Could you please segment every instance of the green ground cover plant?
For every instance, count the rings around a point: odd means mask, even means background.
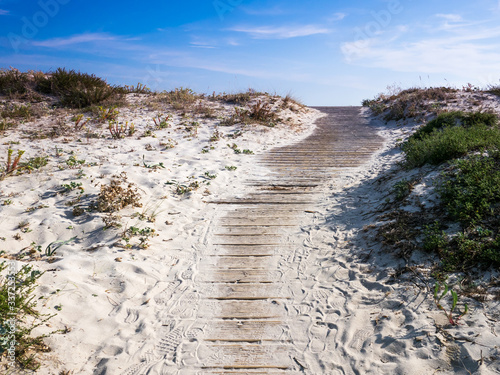
[[[455,112],[441,114],[435,119],[423,126],[402,145],[406,160],[406,167],[410,169],[428,164],[436,165],[452,159],[466,156],[470,152],[488,149],[498,149],[500,145],[500,129],[498,125],[498,119],[496,115],[489,113],[475,112],[471,113]]]
[[[44,324],[55,315],[43,314],[37,309],[37,299],[35,299],[34,291],[37,283],[42,274],[29,265],[24,265],[18,270],[12,270],[10,266],[3,261],[0,265],[0,291],[0,331],[1,335],[0,344],[0,355],[7,355],[11,347],[12,340],[15,340],[16,344],[14,348],[16,362],[21,368],[29,370],[35,370],[39,368],[40,364],[36,357],[38,352],[44,352],[49,350],[42,340],[48,335],[33,336],[32,333],[34,329]],[[14,318],[16,324],[14,331],[12,324]],[[13,291],[12,286],[16,286],[14,295]],[[9,275],[5,274],[9,271]]]

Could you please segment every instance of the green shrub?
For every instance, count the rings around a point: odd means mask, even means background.
[[[18,69],[11,68],[10,70],[0,69],[0,94],[12,96],[16,94],[23,94],[27,92],[27,88],[29,80],[28,75],[17,70]]]
[[[190,108],[198,99],[202,98],[202,96],[197,94],[192,90],[188,88],[177,88],[169,92],[164,92],[158,96],[158,100],[166,103],[171,105],[174,109],[179,110],[185,110]]]
[[[411,139],[422,139],[424,135],[432,133],[436,129],[440,129],[451,126],[461,125],[465,127],[470,127],[482,124],[489,126],[494,126],[497,124],[498,120],[497,116],[493,113],[479,112],[466,113],[461,111],[453,111],[438,115],[438,117],[430,121],[419,129],[412,135]]]
[[[402,148],[405,153],[406,165],[409,168],[420,167],[427,163],[436,165],[454,158],[466,156],[468,152],[491,148],[500,148],[500,129],[481,124],[470,128],[459,126],[446,127],[441,130],[436,129],[430,133],[422,135],[420,139],[411,137],[408,141],[403,144]]]
[[[493,85],[492,85],[488,87],[487,92],[491,93],[495,95],[500,96],[500,85],[495,86]]]
[[[448,246],[440,251],[440,255],[442,262],[442,266],[445,271],[463,271],[473,267],[481,266],[488,267],[492,265],[500,264],[500,236],[497,236],[495,241],[489,235],[481,233],[475,230],[458,233],[449,243]]]
[[[26,105],[18,105],[14,104],[10,106],[9,106],[1,111],[0,115],[4,118],[17,119],[21,118],[22,119],[30,120],[34,115],[33,109],[32,108],[30,104]]]
[[[391,190],[393,191],[391,191],[395,196],[396,201],[400,201],[407,197],[411,192],[412,187],[412,183],[405,179],[403,179],[394,184],[394,185]]]
[[[15,340],[15,358],[18,365],[25,369],[35,370],[40,366],[35,357],[36,352],[43,351],[47,351],[47,347],[43,343],[44,336],[31,337],[32,331],[43,324],[54,315],[41,314],[37,309],[37,302],[33,293],[36,286],[37,281],[42,274],[29,265],[24,265],[21,269],[16,271],[9,269],[10,274],[8,277],[0,278],[0,331],[1,335],[0,344],[0,354],[6,355],[13,341]],[[0,272],[5,271],[9,266],[3,261],[0,265]],[[13,329],[12,322],[15,322],[15,332]],[[15,293],[12,288],[15,284]]]
[[[48,82],[43,79],[38,84],[39,89],[47,93],[55,94],[59,98],[62,105],[74,108],[82,108],[101,103],[106,100],[123,95],[116,87],[108,85],[105,80],[92,74],[77,72],[74,70],[67,70],[63,68],[58,68],[55,72],[49,75]]]
[[[440,222],[436,221],[432,224],[424,226],[423,235],[424,233],[423,248],[424,250],[430,252],[439,252],[447,247],[448,241],[445,233],[441,229]]]
[[[486,216],[491,215],[494,211],[494,206],[500,204],[500,157],[497,152],[492,156],[473,156],[468,159],[458,160],[452,163],[452,169],[446,172],[446,177],[437,188],[441,198],[451,216],[465,225],[475,224]]]

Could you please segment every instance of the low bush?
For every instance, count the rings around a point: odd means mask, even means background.
[[[498,96],[500,96],[500,85],[494,86],[495,85],[490,85],[487,90],[487,92],[494,94]]]
[[[441,129],[448,126],[454,126],[461,125],[465,127],[470,127],[482,124],[489,126],[495,126],[498,122],[498,118],[494,113],[482,112],[474,112],[468,113],[460,111],[453,111],[440,114],[434,119],[430,121],[425,125],[420,128],[412,135],[411,139],[421,139],[425,134],[429,134],[436,129]]]
[[[34,112],[30,104],[26,105],[18,105],[15,104],[4,107],[1,111],[0,114],[3,118],[17,119],[21,119],[30,120],[34,116]]]
[[[48,336],[31,336],[34,329],[46,323],[53,315],[43,314],[37,310],[37,299],[35,299],[34,291],[38,280],[42,274],[29,265],[24,265],[18,270],[14,270],[3,261],[0,265],[0,273],[9,272],[9,275],[0,278],[0,355],[6,355],[13,358],[21,368],[31,370],[36,370],[40,365],[36,358],[36,352],[49,351],[42,340]]]
[[[12,68],[8,70],[4,69],[0,69],[0,93],[5,95],[12,96],[19,94],[25,94],[28,89],[27,87],[29,82],[28,75],[17,70],[17,69]]]
[[[122,174],[118,176],[114,176],[108,185],[101,185],[100,192],[95,207],[100,212],[116,212],[127,206],[141,207],[140,198],[141,198],[136,185],[132,183],[127,182],[126,174],[123,171]]]
[[[49,75],[48,81],[44,81],[43,85],[38,87],[43,87],[43,91],[56,95],[59,98],[62,105],[74,108],[82,108],[101,103],[109,99],[123,95],[116,87],[110,85],[103,79],[92,74],[77,72],[74,70],[67,70],[63,68],[58,68],[55,72]]]
[[[164,92],[158,95],[157,100],[171,105],[174,109],[179,110],[186,110],[193,106],[198,99],[203,97],[192,90],[188,88],[182,88],[177,88],[169,92]]]
[[[491,148],[500,148],[500,129],[481,124],[470,128],[459,126],[446,127],[441,130],[436,129],[429,134],[422,135],[421,138],[411,138],[401,146],[405,154],[405,163],[408,168],[420,167],[427,163],[436,165],[449,160],[465,156],[470,152]]]
[[[396,121],[403,120],[408,118],[421,117],[428,111],[433,111],[436,105],[450,98],[458,90],[445,87],[432,87],[430,88],[411,88],[399,91],[396,94],[390,95],[381,94],[373,100],[363,100],[362,105],[368,107],[373,111],[375,115],[385,114],[383,118],[386,121]]]
[[[500,199],[500,154],[497,152],[490,156],[475,156],[465,159],[454,161],[451,168],[445,173],[445,177],[439,186],[438,190],[447,210],[453,218],[459,221],[466,226],[474,225],[490,215],[499,209]]]

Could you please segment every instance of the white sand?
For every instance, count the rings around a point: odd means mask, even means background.
[[[192,280],[200,245],[219,209],[204,202],[208,199],[245,196],[245,179],[266,174],[267,170],[254,162],[258,155],[273,147],[298,141],[314,130],[313,121],[320,115],[315,111],[290,115],[304,124],[296,132],[283,125],[274,128],[252,127],[240,138],[216,142],[209,153],[200,153],[213,131],[216,121],[201,119],[197,137],[185,138],[180,125],[182,118],[175,117],[172,128],[155,131],[157,138],[93,139],[63,143],[59,140],[20,141],[28,156],[50,154],[50,165],[33,174],[9,177],[2,181],[2,200],[11,199],[13,203],[2,207],[0,219],[0,248],[14,254],[34,241],[44,247],[52,241],[78,236],[78,240],[59,249],[54,262],[33,261],[37,268],[46,270],[37,293],[46,298],[39,302],[43,312],[58,312],[50,321],[50,329],[69,329],[69,333],[52,335],[47,341],[54,351],[39,357],[44,362],[39,374],[58,374],[62,369],[77,374],[146,374],[139,369],[141,361],[155,361],[150,338],[159,327],[170,333],[161,344],[166,346],[175,339],[175,322],[165,318],[166,312],[185,320],[193,318],[193,308],[197,303],[196,294],[185,295],[193,289],[182,289],[182,280]],[[363,167],[347,169],[335,180],[325,182],[318,210],[295,231],[293,242],[302,243],[302,253],[297,253],[281,266],[294,279],[299,279],[298,292],[290,307],[300,312],[301,320],[290,324],[296,347],[302,354],[301,365],[305,374],[500,374],[500,303],[490,299],[483,303],[468,301],[471,311],[457,328],[448,326],[443,313],[434,306],[431,293],[409,279],[391,279],[391,275],[403,262],[381,252],[379,243],[371,237],[372,231],[363,234],[362,227],[375,223],[379,214],[377,210],[388,195],[388,189],[405,175],[395,165],[402,155],[393,145],[409,135],[415,124],[397,126],[379,121],[376,125],[386,140],[384,147]],[[103,230],[102,214],[91,213],[74,218],[65,202],[76,197],[76,190],[65,195],[56,194],[62,183],[81,182],[89,199],[94,199],[99,190],[95,183],[107,183],[111,175],[123,172],[140,188],[142,208],[126,208],[120,212],[123,228]],[[118,236],[125,226],[150,227],[159,235],[151,238],[147,249],[125,249],[117,246]],[[201,182],[206,171],[218,177],[185,197],[176,197],[167,181],[186,182],[191,175]],[[138,107],[121,111],[120,120],[134,121],[138,135],[156,113]],[[72,150],[76,159],[85,159],[82,178],[75,177],[79,168],[58,170],[58,165],[64,165]],[[187,372],[151,365],[147,374],[182,374]],[[13,239],[13,234],[20,232],[16,227],[23,220],[29,220],[31,232],[21,234],[22,240]],[[225,145],[230,142],[257,155],[237,155]],[[432,185],[415,188],[424,201],[431,198]],[[154,223],[132,217],[133,212],[157,215]],[[158,143],[170,138],[178,143],[175,148],[163,151]],[[147,164],[163,163],[164,169],[144,168],[142,156]],[[500,107],[499,98],[491,97],[491,105],[498,111]],[[49,206],[27,213],[26,208],[41,204]],[[20,133],[12,132],[3,141],[18,139]],[[63,155],[55,157],[55,146],[63,150]],[[0,155],[6,155],[7,145],[1,145]],[[238,166],[236,171],[225,170],[228,165]],[[235,128],[219,128],[227,134]],[[147,152],[147,143],[155,149]],[[370,252],[369,260],[362,258]]]

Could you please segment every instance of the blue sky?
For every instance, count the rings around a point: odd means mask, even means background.
[[[284,95],[289,93],[309,105],[359,105],[362,99],[373,97],[390,85],[406,87],[445,85],[460,87],[469,82],[482,87],[500,82],[500,0],[453,1],[401,0],[352,1],[238,0],[131,1],[127,0],[84,1],[74,0],[0,0],[0,67],[49,71],[61,67],[97,74],[116,84],[133,84],[141,82],[156,90],[170,90],[176,87],[189,87],[198,92],[235,92],[250,88]]]

